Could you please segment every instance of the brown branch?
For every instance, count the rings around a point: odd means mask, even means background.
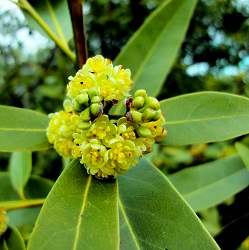
[[[84,27],[83,8],[83,1],[81,0],[68,0],[68,4],[73,28],[75,45],[76,55],[76,64],[75,66],[77,70],[82,67],[85,63],[87,59],[88,55],[87,54],[87,48],[85,31]]]

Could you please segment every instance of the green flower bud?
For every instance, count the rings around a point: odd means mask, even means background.
[[[94,96],[98,96],[98,91],[94,88],[92,88],[88,90],[88,94],[91,100]]]
[[[144,137],[146,138],[151,136],[152,134],[150,130],[149,129],[149,128],[141,126],[139,126],[136,130],[138,136],[140,137]]]
[[[73,106],[73,110],[76,112],[81,112],[84,108],[82,104],[80,104],[74,99],[72,102]]]
[[[145,90],[141,89],[140,89],[136,91],[134,95],[134,99],[139,96],[143,97],[145,100],[147,98],[147,94]]]
[[[145,101],[143,97],[141,96],[136,96],[138,97],[134,98],[133,103],[136,109],[142,108],[144,104]]]
[[[91,99],[91,103],[100,103],[101,102],[101,98],[98,96],[93,96]]]
[[[91,112],[94,116],[98,116],[102,114],[103,112],[103,104],[101,103],[94,103],[90,106]]]
[[[156,115],[156,111],[151,108],[149,108],[145,109],[146,110],[142,113],[142,117],[150,121],[153,120]]]
[[[89,100],[88,94],[86,93],[82,93],[78,95],[75,99],[75,101],[79,103],[79,104],[83,104],[85,106],[89,106],[88,102]]]
[[[142,113],[139,112],[134,110],[129,111],[131,112],[127,112],[131,114],[131,120],[129,120],[136,123],[140,123],[142,119]]]
[[[160,104],[158,100],[156,98],[152,97],[148,97],[146,100],[146,104],[145,105],[155,110],[156,110],[160,109]]]
[[[90,120],[89,122],[79,122],[77,126],[79,129],[86,130],[90,128],[91,124]]]
[[[153,120],[152,118],[152,121],[157,121],[162,115],[161,109],[159,109],[155,111],[155,115]]]
[[[90,107],[87,108],[83,111],[80,113],[80,118],[85,122],[87,122],[91,120],[91,114]]]
[[[65,99],[63,103],[63,106],[66,112],[71,112],[73,107],[72,108],[72,103],[69,99]]]
[[[84,89],[80,90],[79,94],[86,93],[87,95],[89,90],[87,89]]]

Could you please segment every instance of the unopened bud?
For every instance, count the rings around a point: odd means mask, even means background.
[[[91,114],[90,107],[87,108],[83,111],[80,113],[80,118],[85,122],[86,122],[90,121],[91,117]]]
[[[77,126],[79,129],[86,130],[90,128],[91,124],[90,120],[89,122],[79,122]]]
[[[145,100],[147,98],[147,94],[145,90],[141,89],[137,90],[134,94],[134,98],[138,97],[139,96],[143,97]]]
[[[152,135],[151,131],[146,127],[140,126],[136,129],[136,131],[139,137],[145,137],[146,138],[151,136]]]
[[[153,119],[150,120],[152,121],[157,121],[162,115],[161,109],[157,109],[159,110],[155,111],[155,115]]]
[[[63,106],[66,112],[71,112],[73,108],[72,106],[72,102],[68,99],[66,99],[65,101],[64,99]]]
[[[83,106],[88,106],[89,104],[88,105],[89,98],[87,93],[81,93],[83,94],[79,94],[75,99],[75,101],[79,103],[80,104],[85,105]]]
[[[98,91],[94,88],[92,88],[88,90],[88,94],[90,98],[90,99],[95,96],[98,96]]]
[[[80,112],[84,109],[83,105],[80,104],[74,99],[72,103],[73,105],[73,110],[76,112]]]
[[[91,103],[100,103],[101,102],[101,98],[98,96],[93,96],[91,99]]]
[[[144,118],[150,121],[153,120],[156,115],[156,111],[151,108],[149,108],[145,109],[145,110],[142,114],[143,118]]]
[[[138,109],[142,107],[143,107],[144,103],[145,102],[143,97],[141,96],[136,96],[138,97],[134,98],[133,103],[135,108]]]
[[[127,119],[131,121],[131,122],[140,123],[142,119],[142,113],[139,112],[134,110],[132,110],[127,113],[130,113],[130,115],[128,115]],[[129,116],[131,119],[128,119]],[[131,118],[130,116],[131,114]]]
[[[158,100],[156,98],[152,97],[148,97],[146,100],[146,104],[144,105],[148,106],[148,107],[153,109],[156,110],[160,109],[160,104]]]
[[[101,103],[94,103],[90,106],[91,112],[94,116],[98,116],[102,114],[103,114],[103,104]]]

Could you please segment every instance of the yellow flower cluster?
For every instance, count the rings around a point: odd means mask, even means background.
[[[78,71],[75,77],[69,77],[70,82],[67,87],[68,92],[67,95],[72,98],[76,97],[80,94],[82,90],[87,89],[95,88],[98,92],[101,99],[106,101],[116,99],[114,100],[119,100],[129,95],[129,93],[133,84],[130,77],[131,73],[129,69],[124,69],[121,65],[113,67],[111,60],[103,58],[100,54],[96,56],[88,59],[85,65],[83,65],[82,69]]]
[[[8,218],[5,211],[4,212],[2,208],[0,208],[0,236],[4,234],[7,229],[7,226]]]
[[[69,77],[70,82],[67,87],[68,92],[67,94],[71,99],[64,100],[64,111],[57,112],[49,115],[51,119],[47,132],[48,140],[62,157],[78,158],[85,167],[88,173],[94,175],[99,178],[117,177],[117,173],[124,173],[134,166],[144,153],[151,152],[153,142],[162,140],[166,134],[166,130],[163,126],[165,122],[160,109],[160,105],[156,98],[148,97],[145,90],[139,90],[135,93],[134,98],[127,99],[125,103],[126,113],[118,116],[109,114],[110,109],[120,99],[128,96],[132,85],[130,77],[130,71],[120,66],[113,66],[110,60],[105,59],[101,56],[97,56],[89,58],[81,70],[79,70],[75,77]]]

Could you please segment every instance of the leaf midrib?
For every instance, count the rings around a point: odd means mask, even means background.
[[[180,193],[183,195],[184,199],[186,199],[196,194],[197,194],[201,193],[207,189],[212,188],[210,187],[215,186],[225,181],[233,176],[239,175],[242,171],[245,171],[245,168],[243,168],[239,170],[230,174],[225,176],[224,178],[220,179],[217,181],[216,181],[209,183],[209,184],[197,189],[198,190],[191,191],[187,193]]]
[[[77,226],[76,227],[76,231],[74,243],[72,250],[76,250],[79,240],[80,234],[80,230],[82,222],[82,215],[84,212],[86,206],[88,194],[89,192],[92,180],[92,175],[89,175],[85,190],[83,193],[83,200],[79,215],[78,220]]]
[[[205,118],[194,119],[180,120],[171,121],[165,122],[165,125],[177,124],[186,123],[190,123],[210,121],[226,119],[236,118],[243,117],[249,117],[249,113],[248,115],[235,115],[221,116]]]
[[[0,126],[0,132],[3,131],[20,131],[25,132],[29,131],[27,132],[31,131],[40,132],[44,132],[47,130],[44,128],[1,128]]]
[[[120,199],[120,197],[118,201],[119,205],[119,206],[125,220],[131,235],[135,245],[137,249],[141,249],[139,245],[139,244],[136,239],[135,234],[132,229],[131,224],[130,226],[129,220],[125,212],[124,206],[123,205]]]

